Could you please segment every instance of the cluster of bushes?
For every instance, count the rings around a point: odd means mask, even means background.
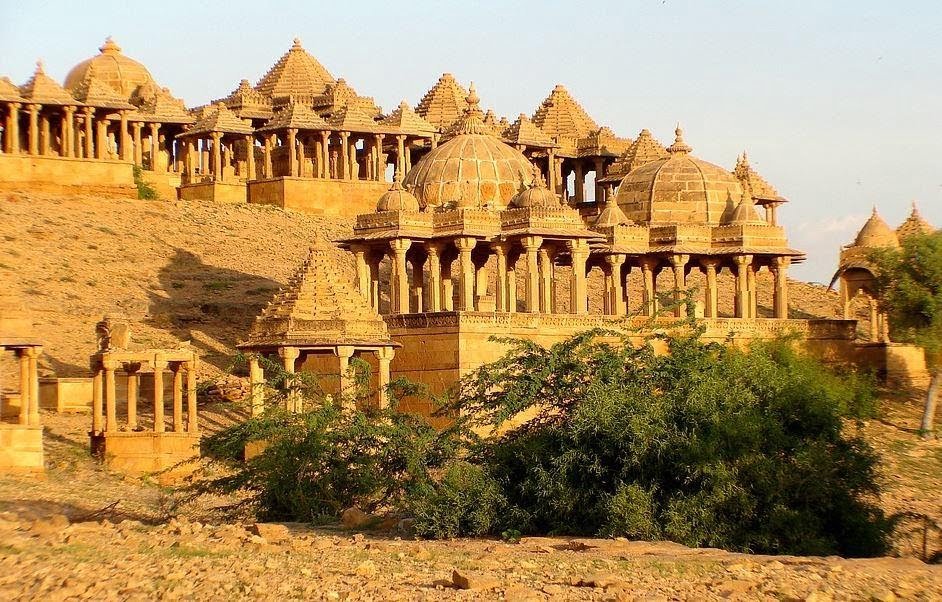
[[[455,420],[450,428],[436,431],[420,418],[395,411],[395,399],[418,392],[402,382],[394,383],[391,410],[354,409],[335,400],[315,402],[309,411],[291,415],[276,409],[206,440],[207,451],[219,458],[238,458],[246,441],[266,440],[266,451],[246,463],[234,462],[228,475],[200,485],[210,491],[247,493],[243,503],[266,518],[317,521],[333,520],[349,506],[413,517],[418,534],[433,538],[508,534],[573,534],[673,540],[687,545],[766,553],[874,555],[886,552],[890,523],[874,503],[876,454],[845,423],[873,411],[872,387],[866,377],[835,375],[784,340],[752,344],[748,350],[702,341],[698,334],[664,336],[669,353],[656,354],[651,343],[634,347],[614,333],[588,332],[547,348],[525,341],[507,340],[508,354],[471,374],[441,409]],[[285,392],[284,378],[272,390]]]

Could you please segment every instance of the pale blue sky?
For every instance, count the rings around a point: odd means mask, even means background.
[[[910,200],[917,199],[925,217],[942,226],[942,6],[935,2],[819,1],[766,2],[649,0],[630,2],[284,2],[276,9],[256,1],[57,2],[0,0],[0,73],[21,84],[28,78],[38,57],[44,60],[47,72],[61,80],[72,65],[92,55],[107,35],[113,35],[126,54],[144,63],[158,81],[193,106],[226,95],[244,77],[256,82],[297,37],[328,69],[389,110],[405,97],[413,106],[443,71],[452,72],[462,83],[475,82],[484,106],[512,119],[521,111],[530,114],[556,83],[564,83],[596,121],[632,138],[645,126],[666,144],[671,142],[675,122],[682,121],[688,142],[699,157],[731,169],[739,152],[748,150],[752,165],[792,201],[779,212],[794,246],[808,252],[809,262],[792,270],[797,277],[824,282],[833,272],[839,245],[850,240],[876,202],[885,218],[894,226],[907,216]]]

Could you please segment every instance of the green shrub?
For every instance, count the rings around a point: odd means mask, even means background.
[[[137,189],[139,199],[144,200],[156,200],[159,198],[156,189],[150,184],[144,180],[142,167],[135,165],[133,167],[133,179]]]
[[[864,441],[844,432],[844,421],[871,411],[873,395],[866,378],[838,378],[812,359],[795,351],[788,340],[753,344],[749,350],[702,342],[697,335],[666,337],[670,353],[658,356],[650,345],[631,347],[610,333],[586,333],[548,348],[521,341],[508,341],[512,350],[498,362],[481,368],[463,382],[458,399],[448,410],[462,412],[468,427],[501,428],[501,433],[477,445],[473,457],[500,486],[506,506],[491,533],[514,527],[526,533],[560,533],[670,539],[685,544],[754,552],[865,555],[884,553],[890,524],[870,501],[877,492],[875,481],[876,456]],[[537,417],[515,428],[510,420],[526,410]]]
[[[438,539],[456,537],[460,535],[480,536],[493,532],[503,506],[503,497],[499,485],[488,476],[483,467],[463,461],[454,461],[446,467],[440,480],[426,483],[412,490],[406,500],[406,512],[415,519],[416,534]]]

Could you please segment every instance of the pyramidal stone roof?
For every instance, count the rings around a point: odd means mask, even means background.
[[[299,39],[295,38],[292,46],[261,79],[256,86],[257,90],[268,97],[277,98],[292,96],[310,96],[322,94],[327,91],[329,85],[335,83],[333,76],[311,55],[302,47]]]
[[[438,129],[411,109],[406,101],[402,100],[397,108],[389,115],[380,121],[381,125],[397,129],[400,133],[405,134],[423,136],[430,136],[438,131]]]
[[[462,116],[467,105],[465,100],[468,95],[468,91],[458,84],[453,75],[449,73],[444,73],[435,84],[422,98],[416,108],[416,113],[441,131],[445,131]]]
[[[551,138],[529,119],[526,114],[520,113],[516,121],[515,120],[503,134],[503,138],[510,144],[524,145],[534,147],[547,148],[555,146]]]
[[[340,263],[326,244],[317,244],[312,248],[301,266],[290,279],[286,287],[279,291],[256,319],[248,335],[248,340],[238,346],[245,349],[286,346],[381,345],[392,345],[385,322],[366,302],[348,281],[347,277],[338,267]]]
[[[896,233],[900,240],[913,236],[929,234],[935,231],[935,228],[926,220],[922,217],[914,201],[913,200],[911,212],[905,221],[897,228]]]
[[[350,104],[342,107],[327,119],[328,126],[340,131],[355,132],[373,132],[378,130],[378,124],[373,118],[356,105]]]
[[[327,122],[320,117],[310,108],[306,104],[291,102],[283,108],[275,113],[273,117],[262,127],[256,131],[273,131],[290,129],[323,131],[331,129]]]
[[[175,97],[170,93],[169,89],[153,86],[148,89],[142,89],[138,98],[139,104],[137,113],[149,120],[162,123],[178,123],[187,124],[194,123],[195,119],[186,108],[183,100]]]
[[[225,98],[215,102],[223,102],[228,107],[237,113],[240,118],[269,118],[272,114],[271,100],[263,94],[253,88],[248,79],[242,79],[238,87]]]
[[[54,80],[45,74],[42,62],[38,61],[33,76],[20,88],[20,95],[25,99],[38,104],[73,106],[81,104],[67,91]]]
[[[5,77],[0,77],[0,101],[11,102],[21,102],[24,100],[20,95],[19,89],[9,78],[4,76]]]
[[[252,134],[253,130],[250,125],[238,117],[223,103],[217,103],[203,113],[192,127],[177,137],[188,137],[203,134],[217,133],[242,134]]]
[[[82,81],[74,91],[75,98],[87,105],[94,107],[113,109],[134,109],[134,106],[127,102],[117,91],[107,84],[97,78],[89,77]]]
[[[733,172],[743,185],[744,189],[748,189],[753,199],[771,201],[782,200],[776,189],[763,178],[750,166],[746,152],[743,152],[741,156],[737,157],[737,162]]]
[[[652,136],[649,130],[645,128],[640,131],[638,136],[608,169],[604,178],[600,178],[600,183],[618,183],[626,175],[638,167],[655,160],[668,158],[669,154],[665,147]]]
[[[558,84],[536,110],[533,117],[533,122],[547,134],[558,139],[565,137],[578,139],[589,136],[593,132],[600,128],[576,100],[572,97],[563,85]]]

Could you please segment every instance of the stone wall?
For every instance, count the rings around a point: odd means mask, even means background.
[[[265,204],[302,211],[307,213],[354,217],[359,214],[375,212],[378,198],[389,189],[390,183],[381,181],[316,179],[310,178],[281,177],[272,179],[252,181],[248,183],[248,203]]]
[[[55,192],[80,192],[84,194],[103,194],[136,197],[137,191],[134,181],[132,163],[109,160],[95,160],[27,155],[0,154],[0,188],[13,189],[28,188],[32,191]]]

